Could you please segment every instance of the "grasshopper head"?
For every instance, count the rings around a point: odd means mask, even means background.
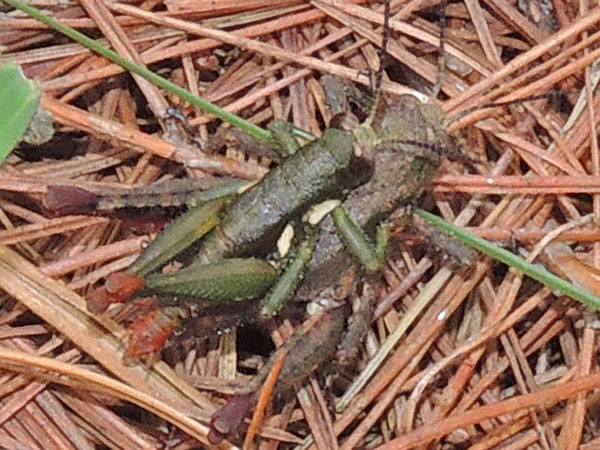
[[[401,156],[411,159],[415,157],[428,160],[435,165],[439,164],[447,152],[452,146],[451,141],[446,133],[443,113],[435,103],[422,103],[413,96],[406,95],[400,97],[390,106],[386,110],[379,121],[375,125],[378,137],[377,146],[383,146],[390,145],[396,148]]]

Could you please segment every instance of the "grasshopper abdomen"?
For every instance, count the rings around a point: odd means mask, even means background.
[[[242,194],[228,209],[218,227],[209,234],[200,246],[195,262],[207,263],[226,257],[265,254],[272,250],[273,241],[281,232],[289,220],[299,216],[314,203],[331,197],[340,198],[345,190],[351,189],[366,181],[372,173],[371,161],[364,155],[355,155],[354,138],[350,132],[334,129],[328,129],[321,138],[303,147],[301,151],[287,159],[284,163],[270,171],[259,184]]]

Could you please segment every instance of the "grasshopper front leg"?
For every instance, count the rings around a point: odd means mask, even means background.
[[[389,228],[385,225],[379,225],[377,228],[375,247],[370,243],[366,235],[360,227],[352,220],[340,205],[332,211],[332,217],[336,226],[337,231],[345,246],[346,250],[356,258],[362,265],[368,273],[373,273],[379,270],[383,264],[385,257],[386,248],[389,241]]]
[[[274,316],[279,310],[285,306],[295,293],[314,251],[314,241],[311,239],[303,242],[299,247],[296,253],[291,260],[285,270],[261,302],[261,316],[266,317]]]

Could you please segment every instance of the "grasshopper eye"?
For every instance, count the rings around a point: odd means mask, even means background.
[[[346,112],[342,112],[333,116],[330,122],[330,127],[348,131],[354,130],[358,127],[359,123],[357,118],[352,114]]]

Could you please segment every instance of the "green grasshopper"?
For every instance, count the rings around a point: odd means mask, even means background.
[[[318,298],[351,264],[347,251],[360,260],[368,272],[376,272],[382,263],[387,237],[386,228],[377,226],[399,206],[419,194],[433,176],[441,161],[440,149],[449,148],[441,111],[433,105],[423,105],[411,96],[403,96],[380,117],[376,117],[377,101],[367,120],[352,131],[333,128],[327,129],[321,138],[300,148],[291,136],[289,124],[274,121],[269,127],[284,153],[290,155],[258,183],[232,199],[230,193],[194,208],[173,222],[126,272],[109,276],[104,286],[88,295],[88,306],[98,313],[111,302],[125,301],[139,291],[148,289],[157,294],[196,297],[206,300],[241,300],[263,296],[261,315],[272,316],[295,294],[298,300]],[[339,307],[325,316],[312,332],[303,335],[325,343],[317,350],[296,338],[283,365],[281,377],[293,385],[335,352],[343,327],[344,315]],[[268,262],[247,256],[266,255],[273,251],[275,241],[289,221],[299,220],[313,204],[327,199],[342,201],[314,232],[316,244],[302,243],[281,277],[277,280],[277,271]],[[170,326],[164,322],[142,321],[147,327],[136,326],[139,342],[130,341],[128,355],[137,356],[160,348]],[[192,263],[172,274],[153,273],[196,240],[200,242]],[[213,419],[214,440],[231,433],[236,427],[226,411]],[[361,230],[377,235],[375,249]],[[296,293],[306,267],[305,281]]]

